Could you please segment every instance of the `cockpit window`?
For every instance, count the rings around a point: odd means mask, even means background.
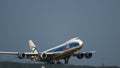
[[[74,43],[70,43],[69,46],[71,47],[78,46],[80,44],[76,42],[72,42]]]

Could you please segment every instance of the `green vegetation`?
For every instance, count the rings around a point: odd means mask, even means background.
[[[71,65],[57,64],[47,64],[33,63],[26,63],[12,62],[0,62],[0,68],[120,68],[120,67],[114,66],[103,66],[105,67],[100,66],[96,67],[97,66],[85,66]],[[44,66],[46,67],[41,67]]]

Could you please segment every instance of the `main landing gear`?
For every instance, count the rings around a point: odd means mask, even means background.
[[[62,64],[62,62],[58,60],[53,60],[46,63],[50,64]]]
[[[64,63],[60,62],[62,61],[56,60],[52,60],[47,62],[47,64],[68,64],[69,58],[65,58],[64,61]]]
[[[65,58],[64,60],[64,64],[68,64],[69,58]]]
[[[61,64],[63,63],[61,61],[57,60],[51,60],[46,63],[51,64]],[[68,64],[69,58],[71,57],[68,57],[62,60],[64,60],[64,63],[63,64]]]

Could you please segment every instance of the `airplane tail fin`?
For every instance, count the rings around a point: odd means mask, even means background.
[[[31,52],[36,53],[38,53],[38,51],[35,45],[32,40],[29,40],[29,45]]]

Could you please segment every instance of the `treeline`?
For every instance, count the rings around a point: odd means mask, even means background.
[[[26,63],[12,62],[0,62],[0,68],[120,68],[120,67],[114,66],[103,66],[105,67],[101,66],[96,66],[98,67],[94,66],[83,66],[75,65],[71,65],[57,64],[47,64],[33,63]]]

